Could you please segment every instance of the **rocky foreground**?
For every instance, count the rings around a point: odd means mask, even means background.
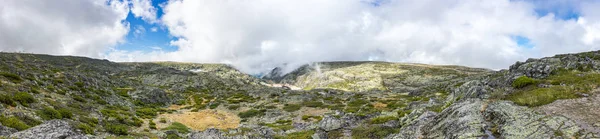
[[[600,59],[600,52],[588,52],[576,54],[568,54],[516,63],[506,70],[497,71],[457,66],[444,66],[379,62],[322,62],[305,65],[288,74],[282,74],[278,68],[260,78],[245,74],[228,65],[162,62],[150,63],[118,63],[81,57],[38,55],[32,54],[0,53],[0,138],[195,138],[201,139],[308,138],[319,139],[356,138],[385,138],[394,139],[417,138],[505,138],[509,139],[536,138],[600,138]]]

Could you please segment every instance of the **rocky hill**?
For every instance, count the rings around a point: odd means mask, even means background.
[[[283,75],[277,68],[261,79],[245,74],[228,65],[166,62],[142,63],[120,63],[80,57],[8,53],[0,53],[0,138],[211,138],[215,139],[238,138],[316,138],[320,139],[353,138],[542,138],[598,138],[600,134],[600,96],[597,92],[600,85],[600,51],[575,54],[568,54],[516,63],[506,70],[497,71],[457,66],[443,66],[379,62],[322,62],[305,65],[290,73]],[[300,87],[300,90],[290,90],[284,87],[275,87],[269,84],[282,84]]]

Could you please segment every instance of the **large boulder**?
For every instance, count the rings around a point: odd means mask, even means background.
[[[87,139],[88,137],[83,134],[72,126],[67,121],[63,120],[49,120],[51,121],[47,121],[42,124],[32,128],[18,132],[15,133],[10,135],[9,138],[28,139]]]
[[[342,127],[342,120],[339,119],[332,116],[325,116],[318,124],[319,128],[326,131],[330,131],[338,129]]]

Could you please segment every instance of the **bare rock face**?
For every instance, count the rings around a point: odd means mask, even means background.
[[[17,132],[17,130],[9,127],[6,127],[1,124],[0,125],[0,137],[12,135],[10,134]]]
[[[478,99],[466,99],[451,106],[438,114],[434,114],[429,112],[424,112],[417,118],[410,120],[403,118],[403,123],[409,123],[402,127],[400,133],[391,135],[386,138],[398,139],[403,138],[430,138],[434,139],[455,138],[534,138],[538,138],[542,139],[559,137],[564,138],[589,138],[593,136],[580,134],[584,131],[576,125],[573,121],[561,116],[550,116],[539,114],[528,108],[521,106],[515,106],[512,102],[504,101],[498,101],[494,102]],[[417,111],[406,116],[409,117],[418,113]]]
[[[18,132],[15,133],[10,135],[9,138],[30,139],[85,139],[89,138],[87,137],[78,131],[66,121],[64,120],[51,120],[32,128]]]

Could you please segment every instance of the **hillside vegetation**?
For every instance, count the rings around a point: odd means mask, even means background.
[[[600,121],[593,121],[594,117],[600,117],[600,113],[585,109],[597,109],[597,94],[600,81],[600,52],[588,52],[576,54],[568,54],[516,63],[507,70],[495,71],[477,68],[381,62],[321,62],[305,65],[283,76],[277,69],[261,79],[243,73],[228,65],[166,62],[140,63],[121,63],[81,57],[9,53],[0,53],[0,138],[219,138],[359,138],[559,138],[597,138],[600,133]],[[290,90],[284,87],[270,87],[270,83],[286,84],[303,88],[299,90]]]

